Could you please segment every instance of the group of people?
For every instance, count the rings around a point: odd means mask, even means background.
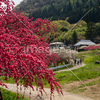
[[[74,61],[74,65],[77,65],[82,64],[82,59],[73,59]]]

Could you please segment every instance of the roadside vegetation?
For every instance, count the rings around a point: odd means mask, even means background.
[[[3,100],[30,100],[22,97],[24,96],[20,95],[19,94],[19,99],[17,98],[17,94],[9,91],[5,89],[0,88],[0,92],[1,90]]]

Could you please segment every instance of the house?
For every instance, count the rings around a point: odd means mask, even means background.
[[[95,43],[90,40],[80,40],[79,42],[74,45],[74,47],[86,46],[93,45],[97,45]]]
[[[64,43],[62,42],[52,42],[54,43],[50,43],[49,47],[51,48],[56,47],[64,47]]]
[[[54,52],[55,54],[59,54],[61,49],[61,51],[64,50],[65,50],[65,46],[63,42],[54,42],[49,44],[49,48],[50,52]]]
[[[79,42],[74,45],[74,49],[78,51],[83,51],[86,46],[95,45],[97,45],[95,43],[90,40],[80,40]]]

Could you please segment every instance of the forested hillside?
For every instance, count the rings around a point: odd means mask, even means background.
[[[55,24],[56,28],[56,33],[53,33],[56,34],[56,38],[55,39],[55,35],[52,35],[51,31],[49,34],[50,38],[49,42],[57,41],[61,41],[65,43],[66,45],[70,44],[74,44],[81,40],[82,39],[87,39],[91,40],[96,43],[100,43],[100,23],[95,23],[91,22],[87,23],[84,21],[83,20],[79,21],[79,22],[78,24],[74,23],[76,24],[71,24],[67,21],[63,20],[59,20],[55,21],[51,21]],[[49,36],[45,34],[45,37]],[[76,26],[73,28],[71,27]]]
[[[33,17],[35,18],[33,19],[40,18],[44,19],[45,18],[51,20],[58,20],[63,19],[61,20],[66,20],[70,23],[76,23],[88,10],[92,8],[91,12],[83,19],[84,21],[88,22],[92,21],[93,22],[99,22],[100,20],[100,0],[24,0],[22,3],[15,8],[17,10],[15,11],[20,11],[24,12],[26,16]]]
[[[57,36],[55,39],[54,35],[53,37],[51,33],[50,38],[50,42],[53,41],[51,42],[56,41],[61,41],[66,43],[64,44],[73,44],[80,40],[81,39],[85,39],[86,38],[85,35],[87,28],[87,23],[86,22],[82,20],[70,31],[69,31],[72,27],[73,26],[76,24],[70,24],[69,22],[62,20],[58,20],[56,21],[52,21],[56,26],[56,32]]]

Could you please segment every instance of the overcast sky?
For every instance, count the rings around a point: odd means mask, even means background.
[[[17,5],[22,1],[24,0],[13,0],[15,4],[15,7]]]

